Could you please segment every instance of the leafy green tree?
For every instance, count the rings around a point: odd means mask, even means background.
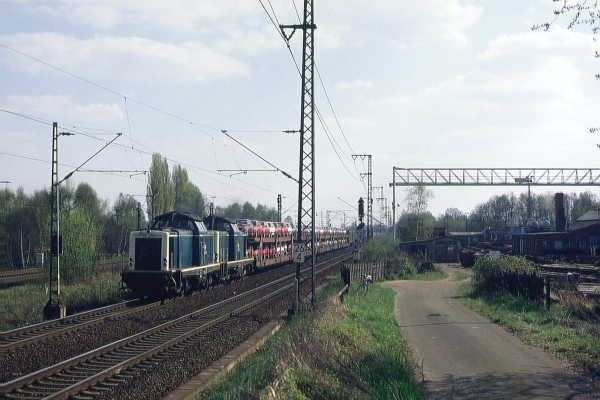
[[[410,213],[406,210],[403,210],[400,216],[397,229],[397,235],[401,241],[407,241],[422,240],[430,238],[433,233],[433,226],[435,219],[432,214],[427,211],[423,212],[420,214]]]
[[[149,171],[149,176],[147,188],[147,207],[151,219],[158,215],[171,211],[173,206],[173,186],[169,170],[168,162],[166,158],[162,158],[157,152],[152,157],[152,162]]]
[[[44,190],[35,192],[30,196],[26,195],[21,187],[16,193],[6,192],[4,198],[6,202],[4,206],[5,214],[3,219],[5,224],[5,241],[3,245],[5,250],[4,255],[6,266],[13,268],[23,268],[33,266],[35,262],[35,253],[42,252],[45,245],[49,240],[49,223],[50,197],[48,192]]]
[[[444,214],[440,214],[436,219],[435,224],[436,226],[440,226],[447,227],[447,233],[452,232],[459,232],[464,231],[465,227],[465,213],[461,211],[456,208],[448,208]]]
[[[406,198],[405,200],[407,207],[406,217],[408,230],[404,233],[409,232],[414,235],[411,240],[420,240],[430,238],[433,231],[433,216],[427,212],[428,203],[430,199],[434,198],[434,193],[423,185],[418,185],[408,188],[406,191]]]
[[[143,217],[143,213],[139,212],[138,207],[138,202],[131,197],[120,194],[107,218],[107,227],[105,230],[105,240],[106,252],[110,254],[121,254],[128,251],[128,245],[129,233],[138,228],[138,211],[140,220],[140,228],[146,225]]]
[[[173,209],[179,211],[201,215],[205,215],[205,207],[206,201],[199,188],[190,181],[188,175],[187,170],[179,165],[173,167],[172,178],[172,183],[174,204]]]
[[[34,262],[35,247],[39,245],[35,215],[32,211],[33,204],[31,202],[31,198],[25,194],[22,188],[19,188],[11,200],[11,211],[7,217],[7,257],[9,266],[16,268],[24,268],[32,266]]]
[[[244,217],[243,216],[242,211],[242,206],[240,206],[240,204],[236,202],[222,209],[222,214],[220,214],[226,218],[233,220]]]
[[[367,241],[361,250],[363,254],[364,261],[371,262],[391,259],[398,255],[399,251],[394,244],[393,236],[389,235],[381,235]]]
[[[104,219],[108,207],[106,202],[99,198],[95,190],[87,183],[80,183],[75,190],[73,201],[73,208],[84,209],[89,215],[91,219],[97,223],[99,223]]]
[[[98,225],[94,223],[92,215],[80,207],[75,209],[68,215],[61,213],[61,232],[63,247],[63,252],[61,256],[61,280],[65,283],[71,283],[82,277],[91,276],[95,271],[100,252],[102,249],[102,243],[98,243],[98,239],[102,236]]]
[[[253,219],[257,219],[255,218],[256,212],[256,208],[250,203],[246,201],[243,205],[241,215],[246,218]]]
[[[68,184],[61,192],[60,233],[62,239],[63,252],[61,256],[61,275],[67,283],[72,282],[79,278],[93,274],[96,269],[96,263],[105,251],[104,230],[107,225],[107,201],[101,200],[93,188],[88,183],[81,183],[75,188]]]
[[[581,193],[575,198],[573,198],[571,214],[571,219],[576,220],[588,211],[598,209],[599,205],[597,197],[589,191],[585,192]]]

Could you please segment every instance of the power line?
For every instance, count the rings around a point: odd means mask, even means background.
[[[221,129],[193,122],[184,118],[167,111],[158,108],[132,98],[127,98],[126,96],[108,88],[60,68],[46,62],[15,49],[5,45],[0,45],[5,48],[49,67],[77,79],[125,99],[125,102],[127,99],[149,109],[191,125],[198,129],[203,133],[210,137],[214,140],[215,138],[205,132],[202,128],[210,129],[218,131],[222,131]],[[262,157],[259,157],[264,161],[266,160]],[[258,155],[254,152],[251,152],[255,155]],[[134,140],[129,136],[132,141]],[[13,113],[13,114],[17,115],[19,114]],[[235,141],[239,144],[241,143]]]
[[[323,128],[336,155],[346,170],[354,179],[359,180],[347,167],[335,147],[336,145],[349,160],[350,158],[341,148],[334,139],[332,140],[333,135],[327,125],[320,112],[319,108],[315,104],[315,109],[319,118],[319,121]],[[273,13],[273,17],[272,18],[261,0],[259,1],[265,12],[286,44],[289,52],[300,76],[302,76],[299,66],[291,49],[289,43],[289,38],[286,38],[282,33],[280,26],[276,25],[273,18],[277,19],[271,4],[271,9]],[[340,123],[334,110],[323,81],[315,62],[314,63],[319,80],[338,126],[349,148],[353,152],[343,131]],[[300,23],[301,18],[295,3],[293,1],[295,12]]]

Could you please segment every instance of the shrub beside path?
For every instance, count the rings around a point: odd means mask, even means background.
[[[443,270],[449,275],[446,279],[435,281],[399,281],[387,282],[381,285],[397,291],[394,310],[402,335],[412,350],[416,363],[422,367],[424,380],[431,399],[600,399],[600,389],[592,386],[590,382],[574,373],[559,361],[543,351],[524,344],[516,337],[492,322],[462,305],[456,297],[458,268],[452,265],[442,265]]]

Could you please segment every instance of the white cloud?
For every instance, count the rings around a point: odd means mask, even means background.
[[[71,23],[89,26],[99,29],[108,29],[123,25],[144,25],[167,30],[180,32],[193,30],[197,30],[209,21],[217,21],[227,19],[231,20],[243,17],[246,21],[249,15],[256,14],[261,11],[255,4],[244,0],[229,0],[225,2],[217,0],[179,0],[166,2],[159,0],[97,0],[91,1],[69,0],[22,0],[18,2],[25,6],[31,11],[50,15],[55,18],[61,18],[68,19]]]
[[[66,118],[70,121],[75,121],[80,120],[94,122],[104,122],[119,121],[123,119],[125,115],[118,104],[92,104],[84,105],[76,104],[73,99],[67,96],[56,96],[50,95],[34,96],[12,95],[7,97],[8,103],[6,108],[18,113],[28,114],[32,110],[36,110],[36,117],[48,118],[50,120],[56,120],[58,116]]]
[[[84,40],[56,33],[42,33],[24,34],[0,35],[0,42],[16,50],[56,67],[84,78],[102,78],[165,83],[202,82],[209,80],[245,76],[249,75],[250,69],[247,64],[211,48],[200,42],[191,42],[175,45],[137,37],[97,37]],[[23,71],[33,74],[45,73],[51,70],[41,62],[34,62],[26,57],[5,49],[2,53],[0,61],[13,71]]]
[[[386,97],[373,99],[368,102],[369,105],[373,107],[382,106],[393,106],[391,107],[400,106],[406,106],[418,104],[421,99],[417,96],[399,96],[397,97]]]
[[[436,0],[424,2],[420,5],[424,7],[427,12],[436,18],[436,25],[439,25],[439,37],[446,39],[458,47],[462,47],[468,43],[468,38],[465,31],[480,19],[482,7],[469,4],[463,5],[461,0]]]
[[[356,129],[369,128],[375,126],[375,122],[369,119],[365,118],[360,118],[347,117],[343,118],[339,118],[339,123],[347,129],[358,130]]]
[[[592,56],[594,47],[593,36],[589,34],[581,33],[557,27],[555,29],[545,32],[539,31],[515,34],[504,34],[500,35],[488,44],[488,49],[476,57],[480,61],[487,62],[533,51],[540,52],[550,51],[566,55],[574,51],[580,55],[590,51],[590,57]]]
[[[365,81],[358,79],[351,82],[338,82],[335,87],[339,89],[348,90],[346,89],[366,88],[373,88],[374,86],[372,82],[370,81]]]

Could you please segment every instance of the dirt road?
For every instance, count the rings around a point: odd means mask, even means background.
[[[402,281],[388,282],[382,285],[396,290],[395,313],[403,336],[410,346],[417,363],[423,367],[424,376],[431,399],[600,399],[600,392],[552,357],[542,351],[523,344],[520,340],[497,325],[463,306],[455,297],[458,268],[452,265],[442,266],[449,278],[438,281]]]

